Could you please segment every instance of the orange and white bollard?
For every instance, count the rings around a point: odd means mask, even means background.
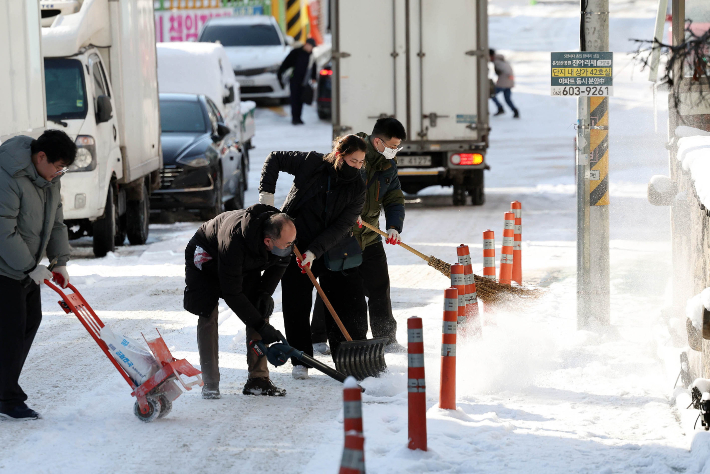
[[[518,201],[513,201],[511,204],[511,210],[514,214],[514,234],[513,259],[512,280],[516,282],[520,285],[522,285],[522,266],[521,253],[522,231],[522,221],[521,217],[522,211],[522,204]]]
[[[466,288],[464,270],[464,265],[458,264],[451,264],[451,287],[457,289],[458,295],[457,324],[462,327],[466,321]]]
[[[364,437],[362,434],[355,431],[346,432],[343,452],[339,474],[365,474],[364,449]]]
[[[496,278],[495,249],[495,242],[494,231],[490,230],[483,231],[483,277],[495,280]]]
[[[514,225],[514,214],[510,212],[505,212],[505,224],[503,234],[503,240],[500,263],[499,284],[509,285],[511,284],[513,264]]]
[[[442,348],[441,353],[442,357],[441,368],[440,391],[440,400],[439,407],[445,409],[456,410],[456,342],[458,307],[458,290],[455,288],[447,288],[445,292],[442,334]]]
[[[466,286],[465,290],[466,296],[466,325],[472,328],[475,333],[480,332],[479,311],[477,297],[477,293],[470,254],[468,246],[461,244],[457,249],[458,263],[464,266],[464,277]]]
[[[348,377],[344,383],[343,390],[344,412],[344,430],[346,433],[350,431],[355,431],[359,433],[363,433],[363,430],[361,396],[361,389],[358,385],[356,379],[353,377]]]
[[[364,451],[364,442],[362,416],[361,394],[361,390],[355,378],[351,376],[345,380],[343,387],[344,413],[344,423],[345,439],[343,453],[341,461],[340,474],[365,474]]]
[[[408,433],[409,439],[408,448],[414,450],[419,449],[427,452],[426,400],[426,393],[424,359],[423,332],[422,319],[418,317],[411,317],[407,319],[408,335]]]

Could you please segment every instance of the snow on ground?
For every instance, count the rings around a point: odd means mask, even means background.
[[[495,229],[500,243],[504,212],[515,198],[523,203],[524,278],[547,289],[545,296],[529,304],[485,309],[482,338],[460,341],[458,351],[457,412],[438,409],[442,293],[449,281],[401,248],[387,247],[399,341],[406,343],[406,318],[423,317],[427,382],[429,452],[410,452],[407,446],[406,355],[387,354],[388,374],[364,382],[363,410],[367,472],[373,473],[416,472],[652,473],[703,472],[709,452],[706,432],[694,437],[692,425],[697,412],[678,408],[688,393],[671,389],[679,368],[678,353],[659,310],[664,304],[670,266],[669,211],[648,205],[644,188],[652,175],[667,173],[665,101],[659,98],[659,133],[654,132],[652,94],[645,76],[629,65],[630,38],[651,36],[655,11],[651,1],[612,2],[611,41],[615,54],[615,94],[610,108],[612,326],[596,331],[576,330],[574,152],[575,100],[549,97],[549,52],[577,48],[578,5],[573,2],[541,2],[533,7],[519,0],[491,1],[490,43],[511,59],[518,84],[512,95],[523,117],[517,122],[509,114],[493,118],[485,207],[450,207],[450,189],[431,189],[419,196],[410,196],[403,238],[422,252],[452,261],[458,244],[470,244],[475,272],[481,272],[481,231]],[[44,419],[29,423],[0,423],[0,473],[146,472],[203,473],[223,472],[326,473],[338,470],[343,440],[341,385],[316,372],[305,382],[291,379],[289,365],[271,371],[274,382],[288,390],[284,399],[241,396],[246,370],[243,323],[226,307],[220,307],[221,401],[205,401],[196,390],[177,399],[168,418],[146,425],[134,418],[131,392],[75,319],[58,308],[56,295],[43,289],[44,320],[20,381]],[[88,258],[90,243],[78,241],[69,268],[73,281],[112,329],[137,339],[158,327],[174,354],[198,364],[195,317],[182,310],[184,247],[200,223],[151,224],[151,238],[145,246],[123,247],[103,259]],[[304,127],[291,127],[287,108],[257,109],[257,128],[246,202],[256,202],[260,167],[269,151],[277,149],[329,151],[330,127],[306,106]],[[284,199],[291,181],[284,175],[277,186],[276,203]],[[276,289],[274,324],[282,329],[280,290]]]

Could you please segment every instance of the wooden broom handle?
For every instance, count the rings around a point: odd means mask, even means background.
[[[310,267],[306,267],[305,270],[312,283],[317,290],[323,302],[327,307],[336,323],[340,329],[347,341],[352,341],[351,337],[329,301],[321,287],[312,273]],[[298,249],[294,243],[294,252],[298,259],[303,260],[303,256]]]
[[[428,262],[430,261],[430,257],[418,251],[404,243],[400,241],[398,245],[402,246],[402,247],[418,256]],[[375,232],[385,237],[390,237],[387,233],[369,224],[363,220],[362,225]]]

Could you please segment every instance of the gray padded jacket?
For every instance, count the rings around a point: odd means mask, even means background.
[[[65,266],[70,257],[67,229],[63,221],[59,177],[50,182],[39,176],[31,160],[31,148],[32,138],[25,136],[16,136],[0,144],[0,275],[21,281],[35,268],[45,253],[50,261],[57,257],[57,266]]]

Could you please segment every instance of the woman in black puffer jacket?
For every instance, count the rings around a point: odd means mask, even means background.
[[[309,278],[302,274],[301,266],[309,266],[353,339],[365,339],[367,331],[367,314],[358,307],[357,292],[351,292],[351,277],[347,271],[339,272],[327,270],[323,255],[344,239],[350,237],[350,232],[364,206],[366,189],[361,169],[365,162],[366,143],[354,134],[335,140],[333,151],[327,155],[314,152],[273,152],[267,157],[262,172],[259,191],[261,203],[273,205],[275,187],[280,171],[294,175],[294,182],[281,210],[295,219],[299,251],[304,253],[303,262],[292,260],[282,278],[282,303],[286,336],[290,345],[312,356],[313,352],[310,328],[310,318],[313,294],[313,286]],[[326,317],[326,325],[331,349],[334,355],[344,338],[332,318]],[[307,368],[298,360],[292,358],[294,378],[307,378]]]

